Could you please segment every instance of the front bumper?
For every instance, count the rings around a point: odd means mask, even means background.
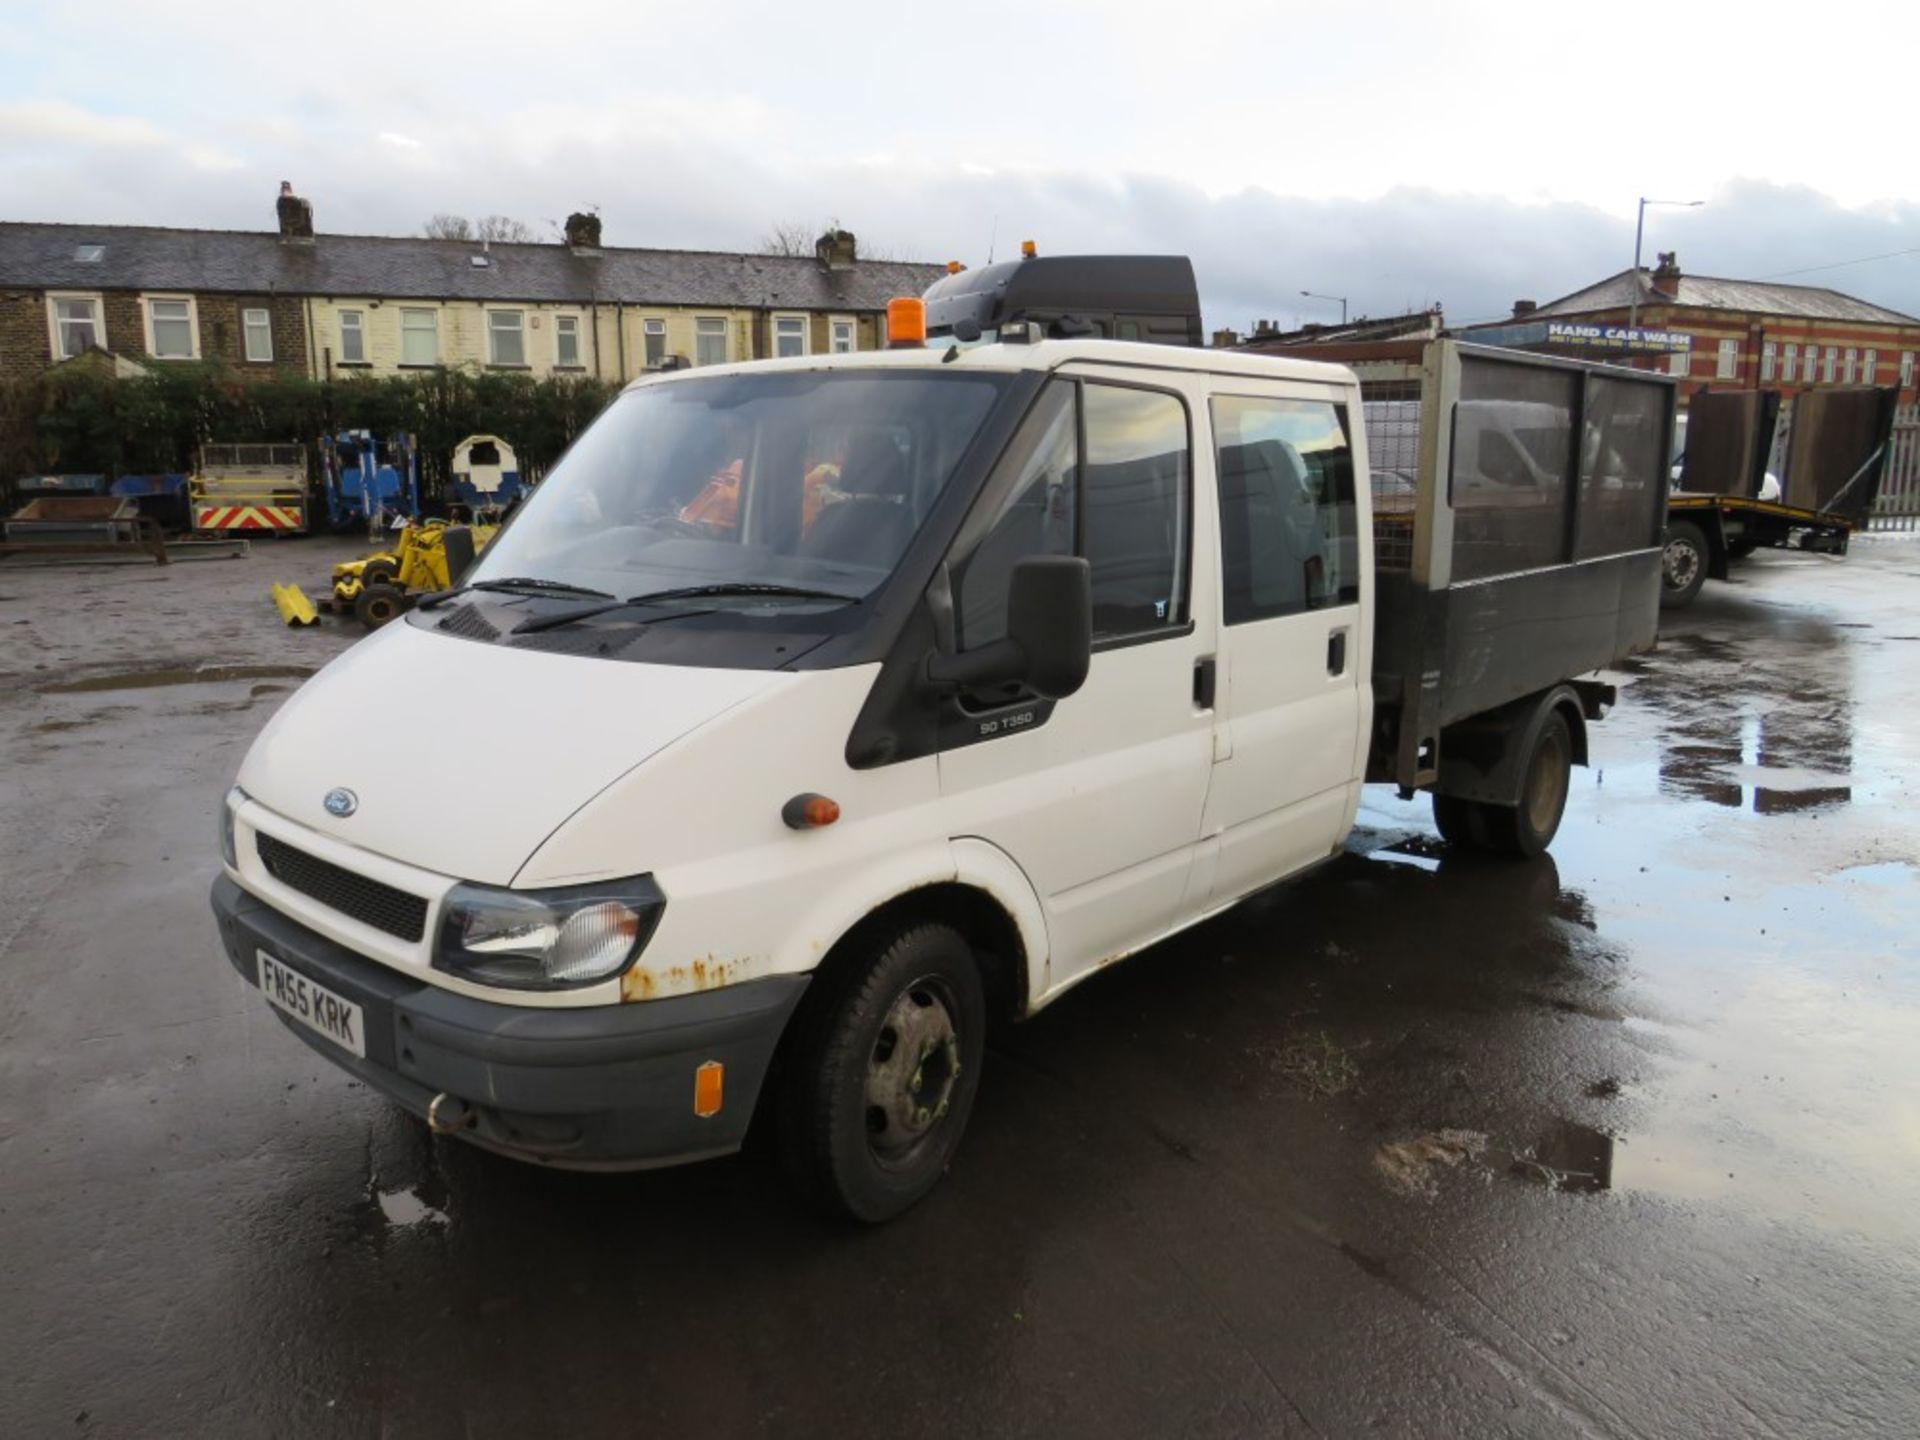
[[[769,977],[692,995],[624,1005],[560,1008],[494,1004],[426,985],[326,939],[263,903],[223,875],[213,885],[211,902],[225,951],[241,977],[259,985],[259,951],[363,1008],[365,1059],[273,1011],[316,1051],[423,1118],[441,1094],[440,1120],[458,1116],[461,1137],[503,1154],[568,1168],[630,1169],[679,1163],[731,1152],[740,1146],[781,1033],[808,983],[806,975]],[[725,1065],[723,1099],[717,1114],[695,1114],[695,1069],[710,1060]]]

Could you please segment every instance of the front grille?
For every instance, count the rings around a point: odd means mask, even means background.
[[[424,935],[428,901],[355,873],[313,856],[263,832],[256,834],[257,851],[264,866],[276,880],[355,920],[407,941],[418,942]]]

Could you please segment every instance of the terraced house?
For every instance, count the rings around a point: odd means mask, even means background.
[[[807,256],[604,247],[597,216],[570,216],[563,240],[535,244],[316,234],[309,203],[283,184],[274,232],[0,222],[0,375],[26,373],[101,351],[125,367],[219,358],[244,376],[287,371],[314,377],[400,373],[443,365],[625,379],[678,361],[701,366],[753,358],[868,349],[881,345],[887,299],[920,293],[944,271],[936,265],[860,259],[852,233],[830,230]]]

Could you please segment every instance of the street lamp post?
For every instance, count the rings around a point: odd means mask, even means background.
[[[1637,320],[1639,289],[1645,209],[1650,205],[1658,205],[1682,208],[1691,208],[1703,205],[1705,201],[1699,200],[1681,202],[1640,197],[1638,203],[1629,321],[1629,329],[1635,328]]]
[[[1348,301],[1346,297],[1339,297],[1303,290],[1299,292],[1303,297],[1320,299],[1340,303],[1342,314],[1341,323],[1344,328],[1348,318]]]

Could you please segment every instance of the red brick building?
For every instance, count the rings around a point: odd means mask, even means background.
[[[1513,320],[1576,320],[1584,324],[1627,325],[1638,295],[1636,326],[1646,330],[1684,332],[1694,340],[1690,353],[1634,363],[1683,376],[1682,397],[1708,389],[1774,388],[1790,394],[1815,387],[1870,384],[1900,386],[1902,403],[1913,403],[1920,391],[1920,319],[1827,288],[1683,274],[1673,253],[1662,253],[1654,270],[1623,271],[1547,304],[1516,303]]]

